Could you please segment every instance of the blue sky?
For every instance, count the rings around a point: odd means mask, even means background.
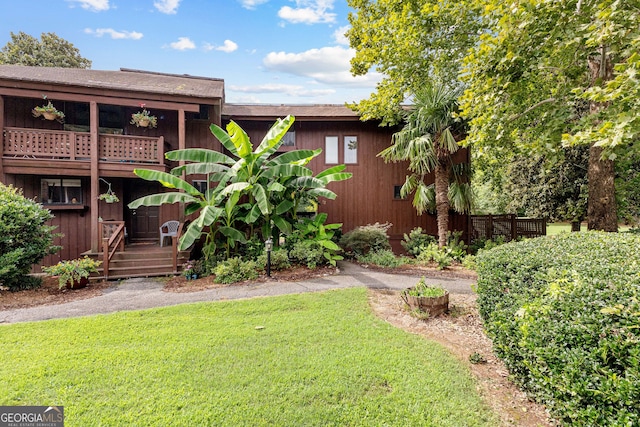
[[[226,100],[232,103],[308,104],[339,104],[368,98],[379,78],[375,73],[356,78],[349,73],[349,60],[354,55],[343,35],[348,26],[349,7],[346,0],[61,0],[13,1],[3,0],[0,18],[0,47],[10,41],[10,33],[24,32],[38,38],[43,32],[52,32],[74,44],[84,57],[93,61],[92,69],[113,70],[124,68],[221,78],[225,80]]]

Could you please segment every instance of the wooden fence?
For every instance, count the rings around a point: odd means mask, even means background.
[[[494,240],[500,236],[506,241],[514,240],[521,237],[529,238],[542,236],[546,235],[546,220],[533,218],[519,218],[515,215],[474,215],[469,218],[471,223],[470,230],[471,237],[469,241],[482,240]]]

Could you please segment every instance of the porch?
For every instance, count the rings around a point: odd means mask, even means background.
[[[10,167],[12,158],[19,161],[29,160],[62,161],[85,162],[88,170],[93,156],[90,132],[67,131],[10,127],[4,127],[3,132],[2,155],[5,165]],[[133,163],[151,165],[164,165],[165,144],[163,136],[157,137],[146,137],[142,136],[109,134],[99,133],[98,137],[97,152],[98,162],[120,164]]]
[[[99,252],[87,251],[82,254],[103,262],[97,276],[110,280],[124,278],[141,277],[164,276],[180,273],[183,264],[189,260],[190,251],[178,251],[178,241],[182,233],[183,224],[180,225],[177,236],[170,237],[171,245],[161,246],[158,241],[154,242],[136,243],[129,244],[125,242],[125,232],[124,221],[100,221],[102,236],[102,247]]]

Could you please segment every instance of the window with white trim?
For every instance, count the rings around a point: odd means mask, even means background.
[[[339,161],[338,156],[339,155],[338,142],[339,141],[337,136],[325,136],[325,164],[338,164]]]
[[[357,136],[344,136],[344,164],[354,164],[358,163],[357,154]]]

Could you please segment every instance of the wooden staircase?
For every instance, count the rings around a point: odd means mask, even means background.
[[[182,265],[189,260],[189,251],[182,251],[178,253],[177,271],[173,270],[172,252],[171,247],[160,247],[157,245],[142,245],[139,247],[133,246],[131,247],[127,246],[123,252],[115,252],[109,264],[109,269],[108,280],[138,277],[144,277],[165,276],[177,274],[182,270]],[[89,256],[101,261],[104,254],[100,253],[90,254]],[[104,277],[104,272],[101,266],[98,270],[98,276]]]

